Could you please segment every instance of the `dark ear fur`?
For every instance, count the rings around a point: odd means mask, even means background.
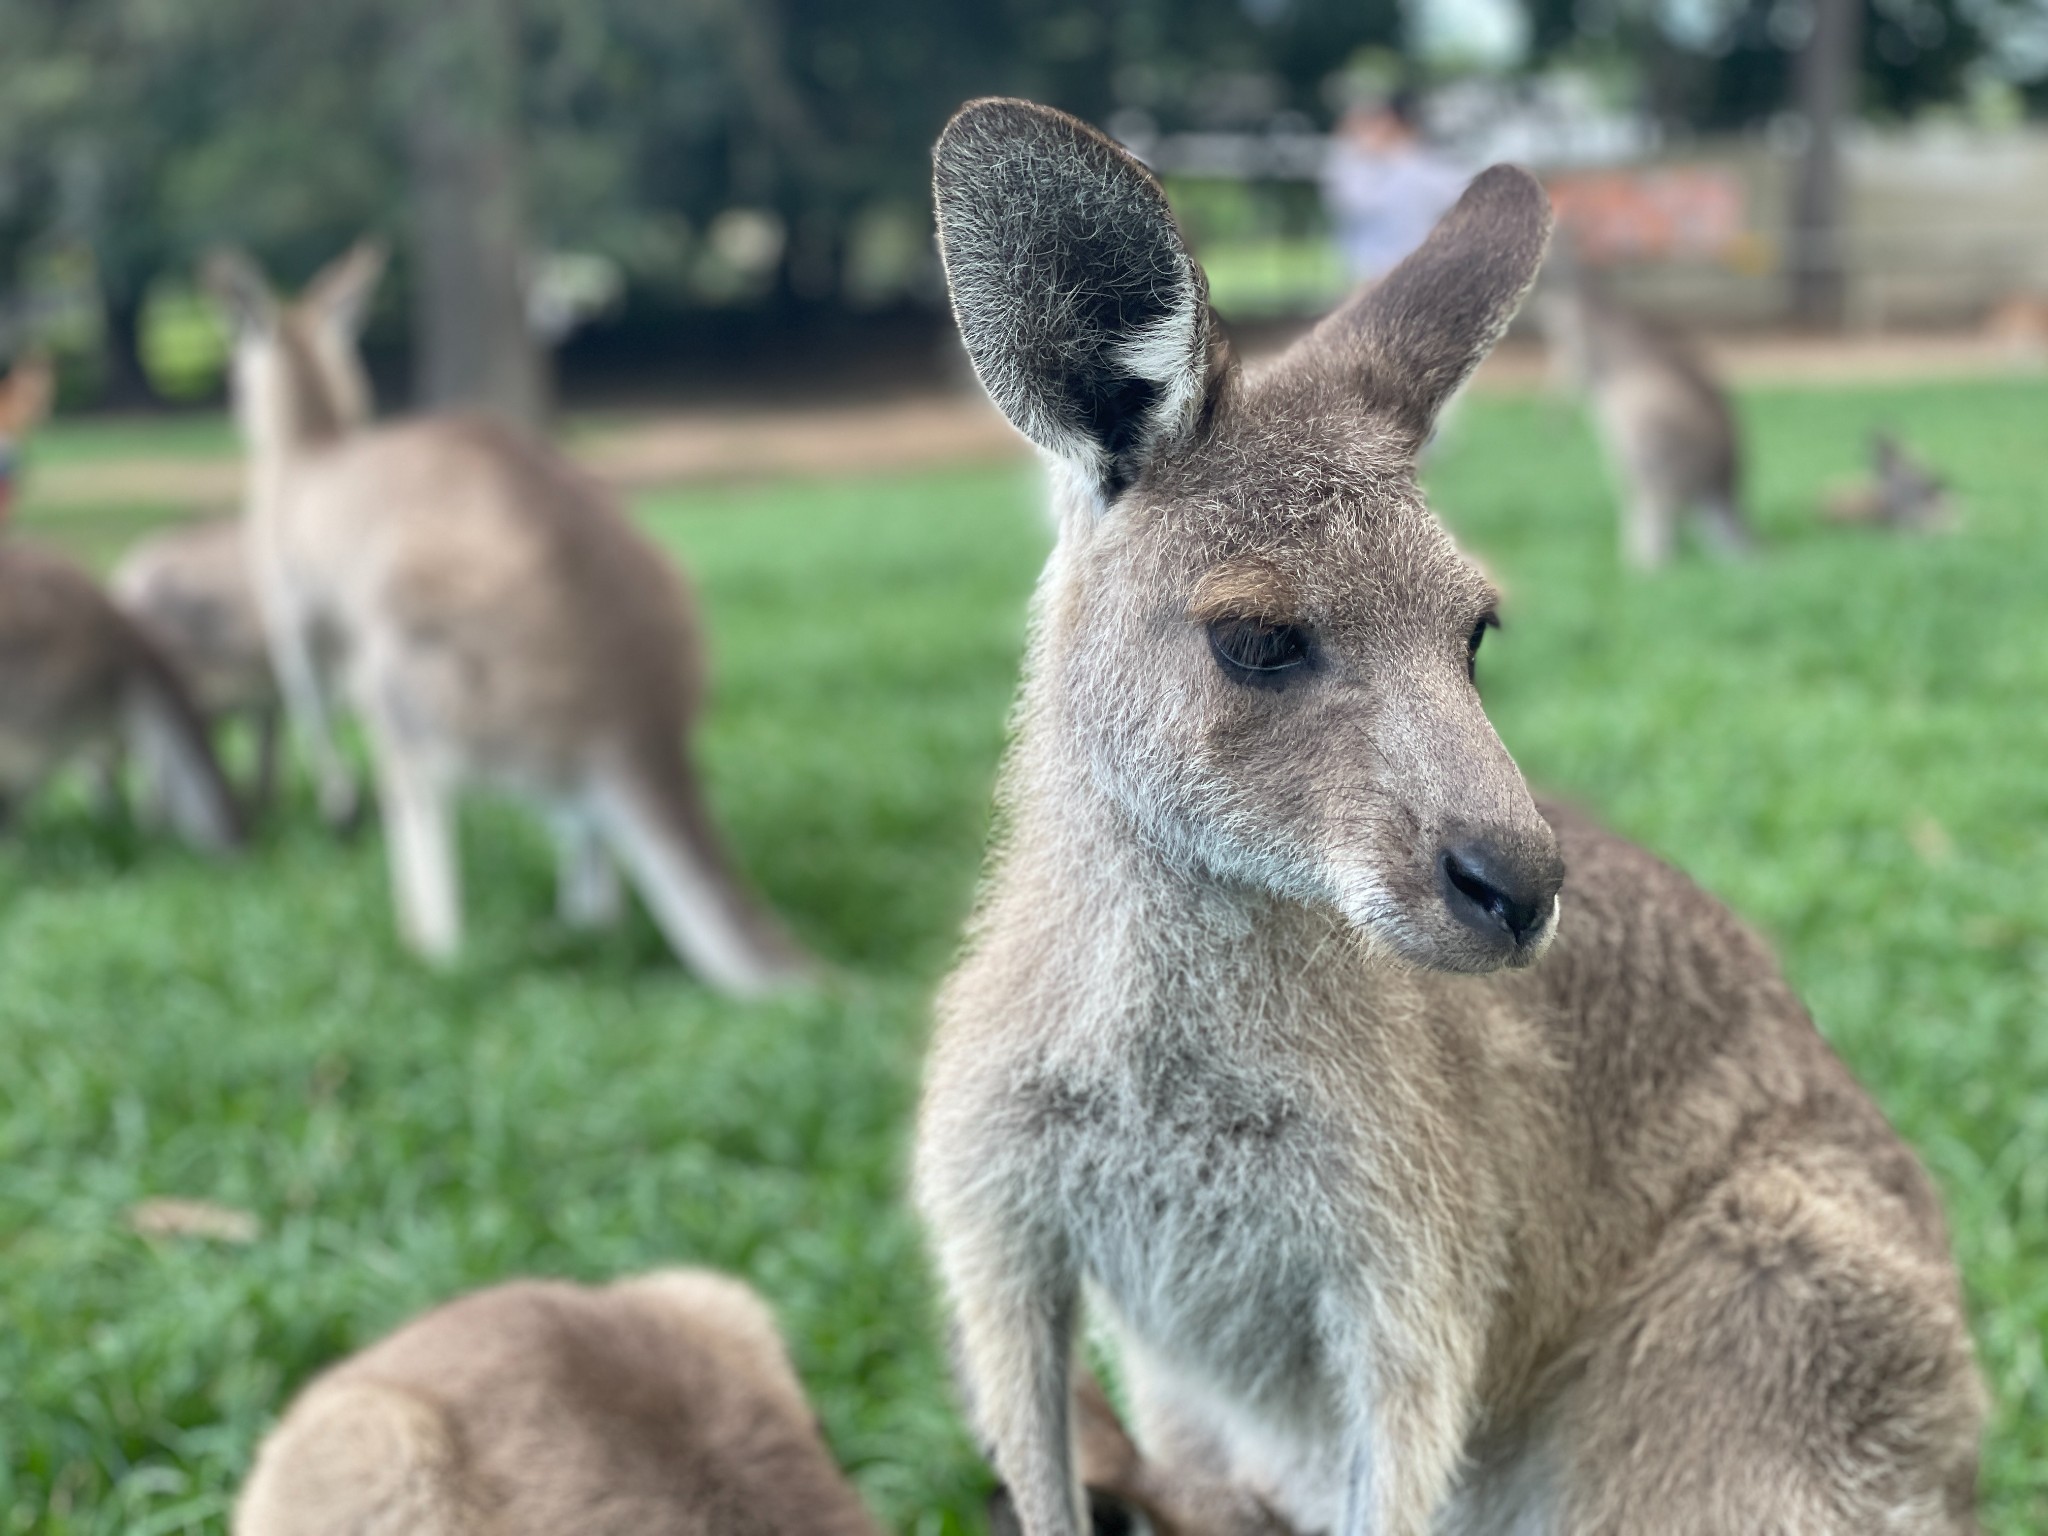
[[[1420,445],[1427,437],[1442,406],[1494,346],[1534,282],[1544,256],[1551,225],[1550,201],[1537,179],[1519,167],[1502,164],[1480,173],[1420,247],[1379,283],[1359,295],[1319,325],[1306,344],[1335,353],[1339,365],[1359,380],[1368,408],[1392,418]]]
[[[201,281],[233,335],[268,332],[276,322],[277,303],[266,276],[250,256],[236,248],[220,248],[207,255],[201,270]]]
[[[978,376],[1003,413],[1032,441],[1075,467],[1107,501],[1129,484],[1158,449],[1187,431],[1200,417],[1211,377],[1212,324],[1205,281],[1177,229],[1159,184],[1135,159],[1097,131],[1069,116],[1028,102],[989,98],[964,106],[942,133],[934,152],[939,241],[958,325]]]

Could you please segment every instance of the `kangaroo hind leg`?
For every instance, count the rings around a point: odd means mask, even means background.
[[[1647,1269],[1601,1329],[1557,1415],[1553,1463],[1563,1469],[1558,1529],[1600,1536],[1655,1530],[1673,1536],[1717,1536],[1736,1531],[1812,1536],[1966,1536],[1976,1531],[1973,1508],[1981,1402],[1963,1318],[1938,1255],[1918,1250],[1901,1208],[1875,1186],[1831,1187],[1802,1167],[1766,1165],[1736,1172],[1668,1233]]]
[[[1725,558],[1733,558],[1749,553],[1755,548],[1756,538],[1733,495],[1717,494],[1702,500],[1697,511],[1697,524],[1706,545],[1716,554]]]
[[[585,931],[615,926],[624,911],[624,893],[619,871],[596,814],[584,805],[557,806],[550,815],[557,848],[558,885],[557,916],[565,926]]]
[[[445,764],[437,762],[428,744],[403,731],[388,710],[373,707],[365,711],[372,741],[377,786],[400,934],[410,949],[433,963],[452,961],[462,945],[462,912],[453,800],[454,776]]]

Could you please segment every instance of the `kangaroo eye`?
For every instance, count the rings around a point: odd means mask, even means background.
[[[1476,682],[1476,658],[1487,630],[1500,627],[1497,614],[1489,611],[1476,622],[1467,639],[1467,654],[1468,678]]]
[[[1310,641],[1307,631],[1300,626],[1269,623],[1254,619],[1233,618],[1214,621],[1208,627],[1210,646],[1223,670],[1234,681],[1253,686],[1279,689],[1309,661]]]

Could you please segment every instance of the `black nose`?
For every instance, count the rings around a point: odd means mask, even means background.
[[[1478,839],[1445,850],[1440,857],[1445,901],[1454,915],[1468,926],[1492,938],[1504,937],[1519,946],[1540,929],[1550,916],[1563,879],[1554,858],[1533,865],[1511,858],[1495,845]]]

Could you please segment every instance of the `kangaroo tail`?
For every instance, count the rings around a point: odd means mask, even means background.
[[[1738,556],[1755,551],[1759,542],[1753,526],[1743,511],[1740,503],[1732,493],[1724,493],[1709,498],[1700,506],[1701,529],[1714,552],[1723,556]]]
[[[206,722],[171,663],[150,638],[130,624],[132,665],[129,688],[128,716],[130,739],[145,770],[154,776],[173,827],[191,844],[212,853],[239,848],[246,840],[245,818],[214,752]]]
[[[734,995],[757,995],[804,983],[817,969],[776,917],[746,889],[717,834],[695,778],[678,745],[664,745],[634,753],[625,765],[600,775],[594,797],[601,827],[677,955],[709,984]]]

